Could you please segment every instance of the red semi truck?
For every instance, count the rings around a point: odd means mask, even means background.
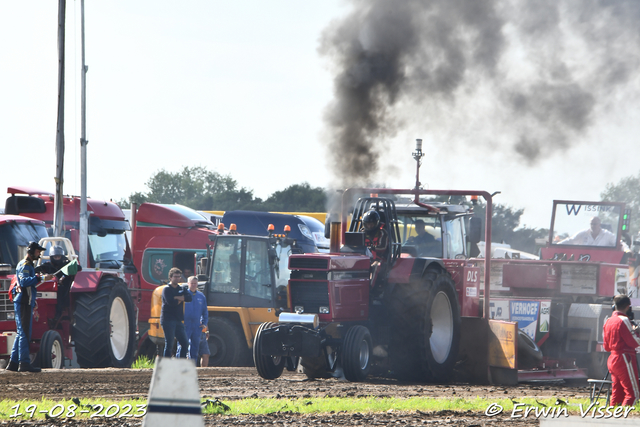
[[[177,205],[142,204],[137,212],[133,213],[132,248],[125,235],[131,228],[121,209],[112,202],[88,199],[88,209],[91,213],[89,224],[88,264],[76,276],[70,293],[71,305],[57,328],[50,331],[48,322],[54,315],[57,285],[55,280],[43,283],[38,289],[40,302],[34,316],[31,351],[45,367],[63,367],[61,351],[67,359],[72,359],[74,348],[77,362],[82,367],[129,367],[137,353],[155,354],[155,348],[147,336],[152,291],[167,278],[168,270],[174,266],[195,271],[197,258],[205,255],[210,235],[217,233],[213,224],[191,209]],[[5,209],[5,220],[8,238],[2,235],[2,244],[12,256],[8,268],[3,266],[5,273],[0,291],[0,342],[8,345],[16,326],[12,318],[13,306],[8,300],[8,284],[16,264],[25,254],[20,252],[26,240],[40,240],[45,237],[53,222],[53,193],[21,187],[9,187]],[[77,253],[79,235],[78,224],[80,201],[79,197],[64,197],[64,231],[72,250]],[[8,356],[6,351],[0,357]]]

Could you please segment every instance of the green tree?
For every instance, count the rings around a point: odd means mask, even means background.
[[[326,198],[324,190],[318,187],[312,188],[308,183],[296,184],[290,186],[283,190],[274,192],[266,201],[253,197],[253,190],[238,186],[237,182],[229,175],[223,175],[200,166],[192,167],[185,166],[179,172],[170,172],[164,169],[154,173],[145,185],[150,190],[146,193],[138,192],[132,193],[128,198],[117,201],[121,208],[128,209],[132,203],[140,204],[144,202],[171,204],[176,203],[198,210],[237,210],[318,212],[324,211]]]
[[[292,185],[283,190],[274,192],[265,202],[267,209],[273,211],[300,212],[324,212],[326,208],[326,198],[325,189],[318,187],[312,188],[308,183],[304,182],[305,183]]]
[[[536,238],[548,237],[549,229],[538,229],[526,227],[520,227],[520,219],[525,209],[516,209],[509,206],[498,204],[493,205],[491,233],[493,243],[504,243],[509,244],[512,248],[537,255],[538,249],[535,242]],[[484,237],[484,222],[486,207],[485,203],[480,203],[474,207],[474,211],[477,217],[482,218],[483,222],[482,233]]]
[[[254,199],[252,190],[244,188],[238,188],[237,182],[229,175],[223,175],[200,166],[191,167],[186,166],[179,172],[170,172],[163,169],[155,173],[145,184],[150,190],[146,193],[138,192],[131,194],[127,200],[122,200],[117,203],[122,207],[127,209],[134,202],[139,204],[145,202],[171,204],[175,203],[187,206],[197,210],[221,210],[247,208],[254,205],[262,205],[261,199]]]
[[[631,217],[630,232],[633,236],[640,232],[640,171],[637,176],[630,176],[623,178],[616,184],[610,183],[606,184],[605,190],[600,195],[603,201],[609,201],[622,202],[626,203],[626,206],[631,209]]]

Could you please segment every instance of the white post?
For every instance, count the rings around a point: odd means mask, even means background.
[[[88,142],[86,139],[86,75],[88,68],[85,64],[84,9],[84,0],[81,0],[81,54],[82,58],[81,63],[81,134],[80,142],[81,148],[81,204],[79,222],[79,257],[80,265],[88,268],[88,224],[89,214],[87,211],[87,173],[86,168],[87,164],[86,151]]]

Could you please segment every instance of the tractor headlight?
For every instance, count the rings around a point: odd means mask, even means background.
[[[302,306],[295,306],[294,308],[294,312],[299,313],[304,313],[304,307]]]
[[[322,314],[330,314],[329,307],[324,306],[320,306],[319,309],[319,313]]]
[[[7,312],[7,320],[15,320],[15,312]]]

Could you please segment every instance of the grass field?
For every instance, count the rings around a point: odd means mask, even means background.
[[[490,415],[522,415],[533,416],[546,413],[551,415],[574,414],[598,418],[601,410],[604,418],[607,414],[603,401],[592,407],[587,399],[564,402],[554,399],[504,399],[490,400],[483,398],[463,399],[465,398],[447,399],[424,397],[414,397],[405,399],[369,397],[351,398],[326,397],[320,398],[286,399],[246,399],[222,402],[203,399],[203,412],[232,415],[256,415],[282,412],[306,414],[313,413],[366,413],[394,411],[419,411],[427,413],[446,410],[462,412],[470,411]],[[43,399],[39,401],[0,401],[0,420],[37,418],[135,418],[145,416],[147,399],[113,401],[109,400],[81,399],[58,401]],[[640,415],[639,409],[633,409],[630,414]],[[616,415],[612,409],[610,415],[619,418],[623,412]]]

